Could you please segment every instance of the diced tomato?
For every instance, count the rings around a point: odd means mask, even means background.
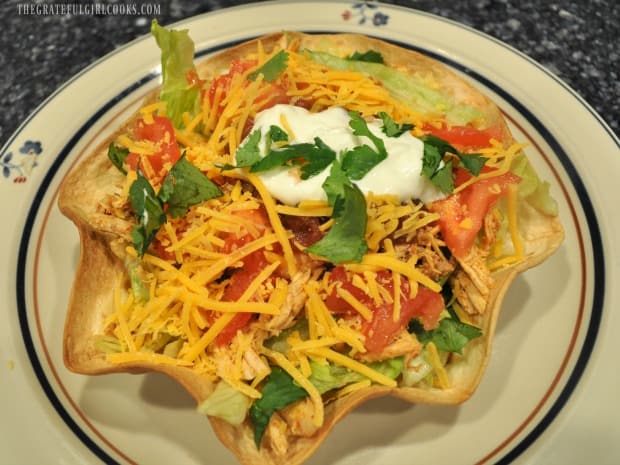
[[[230,302],[236,301],[240,298],[260,272],[268,263],[262,250],[259,250],[249,255],[243,259],[243,267],[234,272],[227,287],[224,292],[222,300]],[[233,318],[223,329],[216,338],[216,344],[221,346],[229,343],[237,333],[238,330],[242,330],[251,322],[255,315],[249,312],[241,312],[236,314]]]
[[[394,322],[393,315],[393,303],[384,303],[377,305],[372,298],[361,289],[354,285],[343,267],[339,266],[333,269],[330,276],[330,281],[336,282],[372,311],[372,317],[370,321],[363,320],[362,331],[366,336],[365,347],[369,353],[374,354],[379,353],[389,345],[403,328],[407,326],[412,319],[419,318],[426,329],[431,329],[437,326],[439,315],[445,306],[443,298],[440,294],[420,286],[414,298],[410,298],[410,283],[405,277],[401,277],[401,306],[399,318]],[[338,295],[335,288],[326,298],[325,303],[332,313],[348,315],[353,315],[357,313],[355,309]],[[379,271],[377,275],[377,283],[385,288],[389,293],[393,295],[393,281],[390,271]]]
[[[450,143],[458,148],[464,147],[473,149],[482,148],[490,146],[490,140],[493,139],[500,141],[502,140],[502,131],[500,126],[493,126],[482,130],[474,128],[470,126],[450,126],[444,125],[437,127],[431,124],[424,124],[423,130],[433,135]]]
[[[462,257],[466,255],[474,243],[475,239],[483,225],[484,218],[498,199],[505,195],[510,184],[516,184],[520,183],[520,177],[511,173],[506,173],[501,175],[479,180],[468,186],[459,192],[439,201],[434,202],[430,209],[440,214],[439,225],[444,240],[447,246],[456,257]],[[472,176],[461,168],[457,171],[455,185],[460,185],[468,180]]]
[[[238,210],[232,213],[233,215],[241,217],[251,222],[258,231],[261,231],[269,227],[270,223],[266,211],[262,208],[258,209],[246,210]],[[225,244],[223,247],[223,252],[228,253],[239,248],[255,239],[252,235],[248,233],[241,235],[230,233],[224,238]]]
[[[226,288],[223,295],[222,300],[230,302],[237,301],[248,288],[261,271],[268,263],[263,250],[258,250],[242,258],[243,266],[234,271]],[[246,327],[253,319],[255,315],[249,312],[240,312],[234,316],[232,320],[228,323],[216,338],[216,344],[221,346],[229,343],[239,331]],[[233,213],[249,220],[259,229],[268,227],[269,223],[266,212],[262,209],[257,209],[253,210],[240,210]],[[250,234],[244,234],[240,236],[233,234],[229,234],[225,241],[224,252],[229,253],[241,247],[253,239]]]
[[[236,59],[232,61],[231,66],[228,72],[214,79],[209,89],[208,93],[209,101],[213,104],[218,87],[221,88],[221,96],[220,101],[225,98],[230,88],[233,77],[237,74],[241,74],[257,64],[257,60],[250,60]]]
[[[161,241],[156,238],[152,242],[155,253],[158,257],[164,260],[171,262],[175,262],[176,258],[175,253],[167,250],[165,246],[161,242]]]
[[[244,73],[249,69],[257,64],[257,60],[251,60],[237,59],[232,62],[228,72],[214,79],[208,91],[208,97],[211,104],[214,103],[216,94],[219,88],[221,96],[219,102],[223,101],[230,89],[232,81],[235,75]],[[256,106],[255,111],[259,111],[273,106],[277,104],[287,104],[291,102],[290,96],[288,96],[286,86],[276,82],[263,83],[264,85],[260,93],[256,98],[255,102]],[[249,132],[251,126],[246,122],[242,135],[244,138]]]
[[[193,70],[188,71],[185,76],[187,81],[190,86],[194,86],[197,85],[201,86],[204,81],[198,75],[195,69],[191,69]]]
[[[369,353],[379,353],[393,341],[394,337],[414,318],[420,318],[426,330],[436,327],[439,315],[445,306],[443,298],[440,294],[420,286],[414,299],[408,298],[409,285],[406,279],[403,280],[402,290],[400,316],[396,322],[393,318],[393,305],[382,305],[373,309],[373,319],[369,322],[363,320],[362,330],[366,337],[365,346]]]
[[[287,104],[291,102],[291,97],[287,93],[286,88],[282,85],[275,83],[269,83],[265,90],[257,97],[256,102],[258,106],[257,111],[267,108],[271,107],[278,104]]]
[[[176,139],[173,124],[168,118],[160,116],[153,116],[153,123],[147,124],[144,119],[137,119],[134,129],[134,136],[136,140],[144,140],[152,142],[159,145],[159,151],[148,156],[148,162],[152,170],[141,167],[145,175],[150,179],[163,177],[174,163],[181,157],[181,152]],[[126,159],[126,163],[130,168],[135,170],[142,163],[139,155],[134,153],[129,153]]]

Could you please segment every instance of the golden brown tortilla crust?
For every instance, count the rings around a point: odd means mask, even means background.
[[[78,373],[93,374],[152,371],[165,373],[180,382],[198,402],[206,398],[213,388],[212,382],[186,368],[155,366],[146,363],[118,365],[110,364],[94,345],[95,336],[102,332],[103,321],[112,309],[113,290],[119,281],[127,279],[122,261],[112,251],[112,242],[120,238],[127,240],[131,225],[98,211],[95,206],[122,181],[122,176],[107,160],[107,148],[120,132],[128,131],[134,123],[130,120],[64,180],[60,191],[59,204],[61,211],[75,223],[80,233],[81,255],[69,305],[64,338],[64,359],[68,368]],[[449,389],[395,388],[373,386],[359,390],[326,405],[324,425],[310,438],[297,437],[291,438],[286,456],[278,456],[268,447],[255,448],[252,429],[247,419],[240,427],[215,418],[210,419],[218,437],[237,457],[241,463],[249,465],[285,464],[292,465],[302,463],[317,449],[334,425],[359,404],[371,398],[386,395],[396,396],[409,402],[432,404],[458,404],[469,398],[477,387],[489,360],[494,332],[504,294],[517,273],[540,263],[555,251],[563,240],[563,232],[559,219],[544,215],[529,207],[522,221],[527,259],[514,267],[504,269],[494,274],[495,284],[491,292],[486,312],[474,321],[482,328],[484,336],[468,344],[462,355],[453,357],[447,369],[453,386]],[[513,139],[496,105],[441,64],[421,54],[374,39],[358,35],[308,35],[286,32],[285,39],[299,41],[299,47],[345,56],[357,51],[376,50],[382,54],[387,65],[413,73],[429,76],[451,95],[457,103],[465,103],[478,109],[485,115],[482,127],[498,125],[503,128],[505,141]],[[227,70],[232,60],[256,50],[256,41],[250,41],[211,57],[197,67],[201,77],[211,77]],[[264,48],[269,50],[284,37],[282,33],[261,37]]]

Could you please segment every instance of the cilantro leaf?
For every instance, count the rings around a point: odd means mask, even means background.
[[[454,181],[452,175],[452,161],[450,160],[441,167],[434,172],[430,178],[431,182],[437,186],[443,193],[449,193],[453,192],[454,188]]]
[[[342,168],[350,179],[355,180],[361,180],[369,171],[386,158],[386,157],[372,149],[370,146],[365,144],[361,146],[357,146],[343,154],[341,162],[342,164]]]
[[[429,134],[422,138],[425,146],[425,151],[427,146],[432,146],[439,152],[442,157],[446,153],[451,153],[457,155],[462,166],[475,176],[477,176],[481,171],[488,158],[484,157],[479,154],[471,153],[473,154],[465,154],[459,151],[448,142],[435,136]]]
[[[269,148],[273,142],[284,142],[288,141],[288,135],[286,131],[279,127],[275,125],[271,125],[268,132],[267,137],[267,147]]]
[[[479,154],[474,153],[468,154],[464,154],[459,152],[458,155],[460,163],[470,172],[476,177],[481,171],[488,158],[484,157]]]
[[[312,150],[310,158],[305,157],[306,163],[301,166],[301,179],[305,180],[320,173],[332,163],[336,158],[336,153],[318,137],[314,138],[315,148]]]
[[[124,174],[128,174],[124,167],[125,160],[129,153],[128,149],[116,146],[112,142],[108,148],[108,157],[113,164]]]
[[[366,122],[358,112],[349,112],[350,118],[349,125],[353,130],[353,134],[357,136],[364,136],[369,138],[375,146],[376,151],[368,145],[357,146],[343,154],[342,159],[342,168],[350,179],[357,180],[362,179],[371,169],[382,161],[387,158],[387,152],[383,140],[372,133],[368,127]]]
[[[254,401],[249,411],[249,418],[253,426],[255,443],[258,449],[271,417],[275,412],[291,404],[308,396],[308,393],[294,382],[293,378],[281,368],[273,365],[271,373],[267,379],[261,391],[262,396],[258,399]]]
[[[280,50],[259,68],[248,76],[248,80],[254,81],[262,73],[264,81],[269,82],[273,81],[278,78],[281,73],[287,67],[289,55],[285,50]]]
[[[359,113],[352,111],[348,113],[352,119],[349,121],[349,125],[353,130],[353,134],[357,136],[366,136],[372,141],[381,157],[387,157],[387,154],[384,143],[382,139],[374,135],[370,130],[366,122]]]
[[[253,164],[250,169],[251,172],[259,172],[268,170],[277,167],[289,165],[293,162],[302,163],[301,170],[301,179],[305,180],[321,172],[334,161],[336,157],[336,153],[319,138],[315,137],[314,143],[302,143],[289,145],[279,149],[272,150],[264,157]]]
[[[129,197],[132,208],[136,214],[138,224],[134,228],[131,233],[132,241],[139,256],[143,256],[160,227],[167,221],[161,201],[156,196],[153,188],[147,179],[139,172],[137,178],[130,187],[129,192]]]
[[[346,174],[343,170],[340,163],[336,160],[331,167],[330,173],[322,185],[322,187],[326,194],[328,199],[328,205],[333,207],[338,197],[344,197],[343,185],[352,185]]]
[[[257,162],[261,159],[260,155],[259,144],[261,137],[261,131],[257,129],[252,132],[246,139],[244,143],[237,150],[235,156],[237,167],[245,167],[250,166]]]
[[[443,158],[443,154],[439,152],[436,146],[430,144],[424,143],[423,152],[423,160],[422,173],[429,179],[433,178],[432,177],[439,168]]]
[[[362,53],[357,51],[347,57],[346,56],[346,60],[355,61],[359,61],[384,64],[384,60],[380,52],[372,50],[367,51]]]
[[[332,216],[334,223],[332,227],[323,238],[306,249],[310,253],[322,256],[335,264],[348,261],[360,261],[368,249],[365,237],[367,218],[365,198],[363,194],[356,185],[347,182],[340,187],[341,194],[336,195],[334,203]]]
[[[451,306],[446,309],[450,312],[450,317],[443,318],[437,328],[430,330],[425,330],[419,320],[415,319],[410,322],[409,327],[409,331],[415,334],[419,341],[424,345],[432,341],[439,350],[450,352],[462,353],[462,350],[468,342],[481,336],[483,332],[478,327],[461,322]]]
[[[398,137],[404,133],[413,129],[414,125],[406,123],[399,125],[393,121],[393,120],[386,112],[381,112],[377,115],[382,119],[383,124],[382,131],[389,137]]]
[[[183,155],[173,166],[164,180],[160,191],[158,197],[161,202],[169,204],[167,212],[173,217],[181,217],[185,215],[189,207],[212,198],[222,196],[222,191],[217,186]]]

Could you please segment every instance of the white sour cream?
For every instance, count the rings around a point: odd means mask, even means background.
[[[425,177],[421,175],[423,152],[423,142],[407,132],[398,137],[387,137],[382,130],[383,122],[377,119],[367,123],[372,133],[383,140],[388,157],[369,171],[361,180],[353,181],[365,195],[371,192],[377,195],[387,194],[397,196],[401,202],[412,198],[428,202],[443,198],[444,194]],[[322,141],[338,154],[364,144],[375,147],[371,140],[365,136],[355,136],[349,125],[350,118],[346,110],[337,106],[318,113],[312,113],[303,108],[290,105],[278,104],[257,114],[252,131],[260,129],[262,136],[259,146],[261,157],[266,155],[265,139],[271,125],[284,128],[283,119],[293,134],[289,134],[289,144],[313,143],[316,136]],[[306,180],[300,180],[298,168],[282,167],[259,173],[260,178],[273,197],[285,204],[293,206],[304,200],[327,200],[322,185],[330,171],[331,166],[320,173]]]

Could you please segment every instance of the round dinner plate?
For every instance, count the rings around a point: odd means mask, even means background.
[[[308,464],[378,464],[619,463],[618,427],[620,412],[615,397],[620,388],[616,354],[620,353],[618,309],[620,219],[618,215],[620,160],[619,141],[592,108],[550,72],[509,46],[460,24],[414,10],[368,2],[285,2],[259,3],[217,11],[181,22],[174,27],[189,29],[200,58],[246,39],[285,29],[313,32],[356,32],[378,37],[427,54],[446,64],[496,101],[518,140],[528,143],[526,152],[540,174],[550,182],[566,232],[565,243],[548,261],[518,277],[505,298],[489,367],[477,392],[467,403],[456,407],[412,405],[387,397],[367,402],[341,421]],[[138,107],[142,98],[159,84],[159,51],[153,38],[143,37],[109,54],[65,84],[30,116],[0,152],[1,237],[0,264],[4,278],[1,301],[4,320],[0,328],[0,464],[89,464],[94,463],[151,464],[235,464],[234,456],[217,441],[206,418],[196,413],[193,399],[172,380],[156,374],[89,377],[68,372],[61,357],[65,313],[79,253],[77,228],[57,210],[57,193],[63,177]]]

